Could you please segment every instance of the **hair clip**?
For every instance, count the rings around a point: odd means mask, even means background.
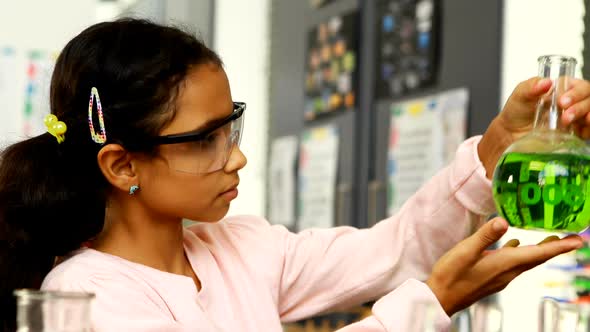
[[[67,130],[67,127],[65,123],[61,121],[58,121],[58,117],[53,114],[48,114],[44,119],[44,123],[47,128],[47,131],[56,138],[60,145],[65,139],[65,134]]]
[[[107,139],[101,103],[97,88],[92,86],[91,92],[88,111],[88,118],[90,133],[93,141],[99,144],[104,144]],[[92,110],[93,112],[93,102],[95,98],[96,100],[98,117],[100,128],[100,133],[97,133],[94,128],[93,121]]]

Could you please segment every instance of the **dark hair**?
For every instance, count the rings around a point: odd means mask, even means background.
[[[102,146],[91,139],[88,122],[88,104],[92,87],[97,87],[100,96],[108,139],[106,143],[118,143],[130,151],[151,153],[150,148],[141,145],[142,138],[156,135],[174,117],[174,102],[181,84],[192,67],[203,64],[223,65],[218,56],[192,35],[177,28],[162,26],[144,20],[122,19],[112,22],[100,23],[87,28],[68,43],[57,59],[51,82],[50,100],[51,112],[68,126],[65,142],[58,144],[56,138],[47,133],[9,146],[0,156],[0,309],[0,330],[14,330],[15,302],[11,292],[18,288],[38,288],[45,276],[53,266],[56,258],[76,249],[99,233],[103,227],[107,197],[110,189],[97,164],[97,154]],[[98,130],[96,118],[94,127]]]

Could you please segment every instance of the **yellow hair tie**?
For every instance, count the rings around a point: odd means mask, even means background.
[[[65,139],[65,134],[67,130],[67,127],[65,123],[57,120],[59,119],[53,114],[49,114],[44,118],[44,122],[48,132],[56,138],[60,145]]]

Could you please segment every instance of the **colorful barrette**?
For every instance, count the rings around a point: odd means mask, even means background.
[[[56,138],[60,145],[65,139],[65,134],[67,130],[67,127],[65,123],[61,121],[58,121],[58,117],[53,114],[48,114],[44,119],[44,123],[47,128],[47,131]]]
[[[97,88],[93,87],[92,86],[89,104],[88,114],[88,118],[90,133],[93,141],[99,144],[104,144],[107,139],[101,103]],[[100,133],[97,133],[94,128],[93,121],[92,110],[93,112],[93,102],[95,98],[96,100],[98,117],[100,128]]]

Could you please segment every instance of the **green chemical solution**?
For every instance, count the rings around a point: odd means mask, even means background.
[[[590,156],[563,154],[523,153],[510,152],[502,156],[494,173],[493,186],[493,194],[498,212],[508,221],[510,225],[518,228],[570,232],[581,232],[590,225],[590,185],[588,181],[590,176]]]

